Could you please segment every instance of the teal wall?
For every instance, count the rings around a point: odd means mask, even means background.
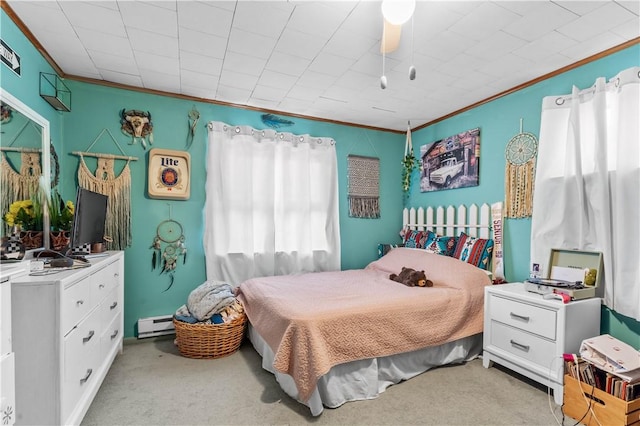
[[[21,101],[49,121],[50,125],[50,136],[58,153],[59,152],[62,130],[62,114],[54,110],[39,94],[39,86],[40,72],[55,73],[55,71],[7,15],[2,11],[0,15],[0,33],[2,40],[21,57],[21,76],[17,75],[4,64],[0,64],[0,84],[2,88]]]
[[[125,251],[126,270],[125,291],[125,336],[134,336],[137,318],[171,313],[186,300],[188,293],[205,279],[204,257],[202,244],[206,141],[205,123],[211,120],[263,128],[260,118],[261,112],[190,101],[72,81],[66,81],[72,92],[72,112],[56,113],[38,94],[39,71],[53,72],[49,65],[3,11],[0,17],[2,39],[22,56],[23,70],[20,79],[2,65],[1,86],[32,107],[51,122],[52,135],[61,163],[61,192],[66,199],[74,197],[78,160],[70,151],[86,150],[103,129],[109,129],[127,155],[140,157],[130,164],[132,175],[132,207],[133,245]],[[589,87],[598,76],[611,77],[623,69],[640,64],[640,45],[629,48],[468,111],[415,132],[412,140],[418,154],[420,146],[459,132],[477,127],[481,129],[480,183],[479,187],[420,193],[417,172],[407,201],[402,197],[400,160],[404,150],[404,135],[294,118],[295,125],[282,130],[300,134],[331,137],[337,141],[339,173],[342,269],[360,268],[375,258],[378,242],[398,242],[402,205],[419,206],[478,203],[500,201],[504,198],[504,150],[507,143],[519,130],[519,122],[522,117],[525,131],[538,135],[541,101],[544,96],[568,93],[573,83],[581,88]],[[147,154],[139,144],[129,145],[130,139],[119,131],[118,113],[122,108],[148,110],[153,114],[155,148],[185,150],[187,113],[195,105],[202,115],[196,139],[189,151],[192,159],[192,180],[191,199],[184,201],[151,200],[147,196]],[[376,220],[348,218],[346,198],[346,157],[350,154],[380,157],[381,163],[381,218]],[[174,287],[165,292],[169,279],[151,270],[151,243],[158,223],[168,217],[168,204],[172,205],[172,217],[185,225],[188,253],[187,264],[178,266]],[[530,219],[505,220],[505,272],[510,282],[527,278],[529,266]],[[602,332],[611,334],[640,348],[640,324],[603,307]],[[91,149],[95,152],[120,153],[106,133]],[[95,163],[87,159],[88,164],[92,169]]]
[[[416,207],[503,201],[504,197],[505,148],[509,140],[520,131],[520,119],[523,118],[523,131],[539,135],[542,99],[547,96],[571,93],[572,84],[582,89],[590,87],[597,77],[604,76],[610,79],[623,69],[640,65],[640,45],[636,45],[541,82],[417,131],[412,136],[415,152],[419,153],[420,146],[469,129],[479,127],[481,141],[479,186],[475,187],[420,193],[418,173],[415,173],[408,205]],[[529,276],[531,219],[506,219],[504,223],[504,243],[505,273],[508,281],[522,281]],[[602,323],[602,332],[611,334],[635,346],[640,348],[640,323],[603,308]]]

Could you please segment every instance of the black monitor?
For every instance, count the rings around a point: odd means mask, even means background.
[[[73,254],[81,247],[88,244],[103,243],[104,239],[107,210],[108,196],[79,187],[77,191],[74,216],[70,239],[70,247]]]

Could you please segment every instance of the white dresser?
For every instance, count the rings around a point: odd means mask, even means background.
[[[12,321],[13,349],[15,353],[16,419],[16,424],[80,424],[112,363],[117,353],[122,351],[124,266],[123,252],[110,252],[108,256],[92,259],[90,267],[61,272],[45,276],[30,276],[14,280],[12,284]]]
[[[555,402],[561,406],[563,398],[564,353],[578,353],[580,345],[583,340],[600,334],[601,301],[598,297],[574,301],[565,304],[559,299],[543,299],[542,295],[527,292],[521,282],[485,287],[483,354],[483,366],[488,368],[495,362],[553,389]]]
[[[15,392],[15,355],[13,351],[11,323],[11,281],[28,273],[29,262],[22,262],[20,263],[4,264],[0,266],[0,424],[5,425],[14,425],[16,417]]]

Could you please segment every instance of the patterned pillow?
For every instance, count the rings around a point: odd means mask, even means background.
[[[432,232],[425,244],[424,248],[429,249],[431,252],[436,253],[441,255],[452,256],[456,247],[457,241],[457,237],[441,236]]]
[[[391,249],[405,246],[402,244],[379,244],[378,247],[378,258],[380,258],[388,253]]]
[[[425,245],[429,238],[432,232],[430,231],[406,230],[404,238],[404,247],[413,248],[425,248]]]
[[[480,268],[485,270],[488,268],[494,245],[494,241],[490,239],[473,238],[463,232],[458,238],[458,240],[453,257],[465,262],[472,264]]]

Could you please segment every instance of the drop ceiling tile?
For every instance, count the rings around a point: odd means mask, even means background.
[[[221,74],[223,62],[221,59],[207,56],[201,56],[191,52],[181,51],[180,54],[180,68],[183,70],[206,72],[218,76]]]
[[[177,17],[176,11],[153,5],[150,8],[148,3],[137,1],[118,1],[125,26],[174,37],[178,36]]]
[[[77,28],[76,31],[78,36],[82,41],[83,46],[86,50],[90,50],[96,53],[101,52],[119,56],[126,58],[133,58],[133,55],[129,39],[125,37],[114,36],[84,28]]]
[[[637,21],[637,17],[616,3],[610,2],[584,15],[580,18],[566,25],[561,26],[557,30],[561,33],[578,41],[583,42],[629,21],[633,19]]]
[[[230,51],[228,51],[224,60],[223,67],[225,71],[237,71],[256,76],[260,76],[262,74],[266,64],[266,59],[242,54]]]
[[[499,6],[490,2],[480,2],[479,6],[465,16],[449,28],[449,31],[459,34],[474,40],[481,40],[485,38],[508,25],[520,16]]]
[[[216,93],[215,99],[220,100],[225,102],[229,102],[237,104],[242,105],[246,104],[250,97],[251,90],[237,88],[221,84],[218,89]],[[228,123],[231,124],[236,124],[234,123]]]
[[[636,15],[640,15],[640,2],[636,0],[616,0],[616,3],[628,10]]]
[[[155,70],[164,74],[175,76],[179,76],[179,62],[172,58],[165,56],[157,55],[145,52],[134,51],[136,62],[141,72],[144,70]]]
[[[232,29],[229,37],[228,46],[228,50],[239,53],[264,59],[268,59],[273,48],[276,45],[277,39],[237,29]]]
[[[287,95],[287,90],[278,88],[263,86],[258,84],[254,89],[251,96],[252,99],[257,99],[274,102],[278,103]]]
[[[445,32],[435,39],[425,43],[416,46],[415,48],[417,53],[445,62],[459,54],[473,48],[477,43],[476,41],[468,39],[461,35],[451,32]]]
[[[559,51],[562,51],[576,45],[576,41],[556,31],[552,31],[534,41],[514,50],[513,53],[521,57],[526,58],[532,61],[540,61],[550,57],[552,55]]]
[[[270,87],[289,91],[288,90],[295,85],[298,79],[297,77],[284,74],[268,70],[265,70],[260,77],[258,81],[259,84],[266,87]]]
[[[180,36],[179,41],[179,46],[180,50],[200,55],[222,59],[225,57],[225,50],[227,46],[227,41],[225,38],[209,34],[204,33],[183,27],[180,27],[179,32]]]
[[[335,81],[334,86],[344,88],[352,88],[358,90],[362,90],[369,87],[379,84],[379,80],[380,76],[373,76],[351,70],[349,70],[344,73]]]
[[[306,59],[313,59],[322,49],[326,42],[323,38],[287,28],[282,34],[276,45],[276,51],[293,56],[297,56]]]
[[[348,16],[350,9],[334,7],[328,3],[314,2],[304,2],[296,5],[291,16],[287,27],[300,32],[317,36],[324,38],[329,38],[338,28],[344,19]]]
[[[599,53],[606,49],[606,47],[622,44],[625,40],[610,32],[605,32],[607,33],[601,34],[597,37],[592,38],[579,43],[570,49],[566,49],[560,52],[561,54],[573,59],[574,62]]]
[[[306,101],[313,102],[323,93],[325,89],[321,89],[302,86],[300,85],[295,85],[288,93],[288,97],[297,100],[301,100]]]
[[[99,69],[101,74],[105,70],[106,70],[129,74],[138,74],[138,69],[137,64],[132,54],[130,58],[128,58],[103,52],[88,50],[88,52],[95,66]]]
[[[181,93],[187,96],[191,96],[196,98],[205,99],[216,99],[216,87],[206,87],[192,86],[181,81]]]
[[[373,38],[379,40],[381,37],[383,25],[380,2],[368,1],[360,1],[355,6],[349,15],[345,18],[340,27],[340,29],[360,34],[361,36]]]
[[[283,2],[265,1],[255,2],[239,1],[233,19],[234,28],[266,36],[270,38],[278,38],[287,24],[287,23],[295,7],[289,3]]]
[[[37,36],[41,31],[45,31],[49,33],[56,33],[68,36],[73,35],[74,31],[63,12],[54,1],[50,3],[57,6],[55,8],[46,6],[49,2],[33,2],[19,1],[17,2],[12,2],[11,6],[14,11],[34,34],[41,43],[46,42],[46,38]]]
[[[341,28],[335,33],[324,47],[322,51],[346,58],[359,58],[374,47],[379,49],[380,43],[378,38],[362,35]]]
[[[502,31],[498,31],[489,36],[476,44],[471,48],[464,52],[470,55],[479,58],[483,61],[492,60],[511,52],[526,44],[525,40],[513,36]]]
[[[523,40],[531,42],[561,26],[566,25],[580,17],[553,2],[538,2],[538,7],[534,10],[530,11],[526,16],[520,17],[504,28],[504,32],[508,33]]]
[[[367,53],[360,58],[350,69],[352,71],[363,73],[368,75],[380,77],[383,72],[383,60],[382,55]],[[399,61],[389,58],[385,58],[385,71],[392,69],[400,63]]]
[[[191,86],[203,87],[215,89],[218,84],[219,76],[206,73],[186,70],[182,70],[180,74],[180,81],[182,86],[186,85]]]
[[[278,102],[250,97],[248,101],[247,100],[247,105],[257,108],[270,110],[274,110],[277,108]]]
[[[178,58],[178,40],[177,38],[133,28],[129,28],[128,31],[131,47],[134,51],[141,52],[145,52],[161,56],[164,56],[176,59]]]
[[[175,93],[180,93],[180,77],[176,75],[170,75],[160,71],[140,68],[140,72],[143,82],[145,88]]]
[[[107,70],[101,70],[100,74],[105,81],[107,81],[126,85],[134,87],[144,87],[140,76]]]
[[[348,88],[337,86],[332,86],[323,92],[320,98],[332,99],[337,101],[348,102],[358,98],[363,91],[353,88]]]
[[[560,1],[554,0],[554,4],[555,3],[564,8],[574,13],[579,16],[585,15],[603,6],[607,1],[584,0],[580,1],[571,0],[567,1]]]
[[[511,73],[518,75],[517,74],[522,70],[533,65],[533,62],[525,58],[520,57],[513,54],[508,54],[484,65],[484,66],[478,68],[478,71],[499,77],[503,77]],[[512,87],[511,85],[506,88]]]
[[[636,20],[633,20],[626,23],[620,25],[615,28],[611,29],[611,32],[621,37],[626,40],[629,40],[640,36],[640,26]]]
[[[335,55],[328,53],[321,52],[311,63],[308,69],[315,72],[332,75],[337,77],[341,75],[354,64],[354,60]]]
[[[176,11],[177,9],[176,0],[163,0],[159,1],[145,0],[138,0],[138,1],[151,5],[158,7],[164,8],[172,11]],[[124,0],[119,0],[120,2]]]
[[[274,50],[265,67],[265,68],[269,70],[293,76],[300,76],[308,67],[312,60],[299,57],[300,56],[294,56]]]
[[[126,34],[122,18],[118,10],[103,7],[98,3],[91,3],[75,1],[59,2],[65,15],[71,24],[77,28],[84,28],[103,33],[126,38]],[[93,19],[88,20],[86,16],[91,16]]]
[[[338,79],[334,76],[326,74],[310,71],[308,71],[300,77],[298,81],[297,85],[323,90],[325,90],[329,87]]]
[[[233,18],[233,8],[229,9],[222,7],[228,3],[233,3],[228,1],[222,2],[178,1],[178,23],[179,27],[195,30],[199,32],[226,38],[230,31]],[[236,2],[233,2],[234,7]]]
[[[92,4],[105,8],[114,10],[118,11],[119,9],[118,4],[116,0],[109,1],[97,0],[92,0]]]
[[[223,71],[221,75],[219,84],[222,86],[228,86],[241,89],[252,91],[256,84],[258,80],[257,76],[247,74],[235,71],[227,71],[223,69]]]

